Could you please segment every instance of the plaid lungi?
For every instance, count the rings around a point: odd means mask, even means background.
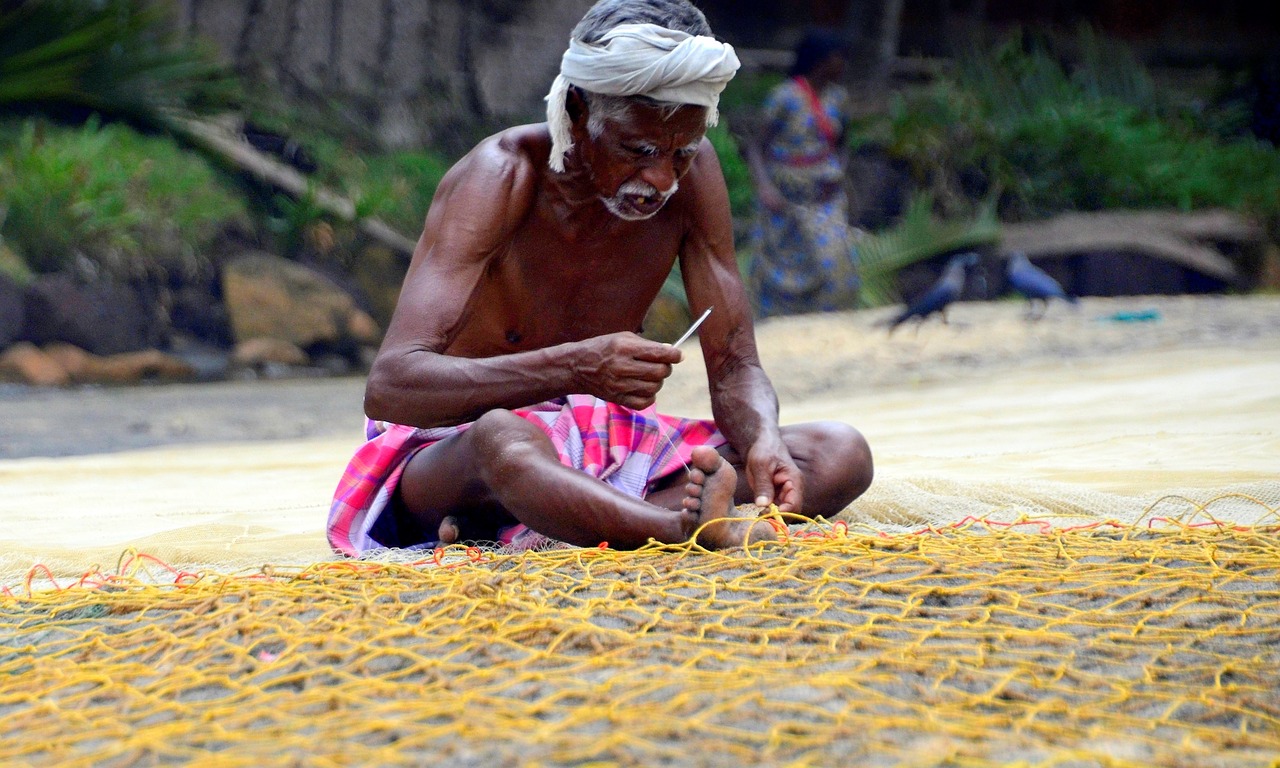
[[[686,466],[694,447],[702,445],[717,447],[727,442],[712,421],[668,416],[657,413],[653,407],[638,411],[585,395],[572,395],[512,411],[542,429],[554,446],[563,465],[579,469],[632,496],[643,498],[655,483]],[[416,548],[435,546],[433,541],[380,541],[372,535],[380,515],[387,510],[406,464],[416,451],[467,430],[471,423],[445,427],[419,428],[367,419],[366,441],[356,452],[337,486],[330,511],[327,528],[329,544],[338,552],[352,557],[383,547]],[[520,524],[500,531],[500,543],[518,547],[534,546],[544,540]]]

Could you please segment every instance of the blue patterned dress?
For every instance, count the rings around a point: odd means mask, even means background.
[[[760,317],[848,309],[855,305],[859,286],[856,249],[848,220],[843,168],[835,144],[847,117],[847,92],[839,86],[827,86],[819,96],[830,134],[824,134],[805,83],[792,77],[773,89],[763,105],[764,131],[773,138],[762,150],[766,173],[788,203],[785,210],[776,213],[757,203],[750,276]]]

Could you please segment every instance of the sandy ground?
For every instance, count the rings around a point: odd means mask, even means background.
[[[757,327],[761,356],[779,392],[783,420],[842,419],[863,429],[877,457],[877,484],[844,515],[852,522],[890,529],[951,522],[970,514],[1138,517],[1171,493],[1191,500],[1178,507],[1182,514],[1229,493],[1248,502],[1217,504],[1210,512],[1249,522],[1275,513],[1280,496],[1280,296],[1089,299],[1076,308],[1055,304],[1044,319],[1029,323],[1017,302],[973,303],[954,306],[949,320],[888,332],[877,324],[891,309],[771,320]],[[98,564],[110,568],[123,551],[138,548],[177,563],[213,563],[226,569],[331,558],[322,533],[330,493],[361,433],[361,379],[349,378],[58,391],[0,389],[0,507],[8,524],[0,538],[0,580],[8,584],[39,561],[69,574]],[[710,414],[700,353],[692,342],[659,401],[664,410],[692,415]]]

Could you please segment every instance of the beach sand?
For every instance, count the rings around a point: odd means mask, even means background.
[[[890,334],[876,325],[891,309],[784,318],[758,325],[761,359],[778,389],[783,422],[838,418],[860,427],[872,445],[878,474],[871,490],[842,515],[849,523],[891,531],[952,523],[969,515],[1115,518],[1132,522],[1157,505],[1170,514],[1203,514],[1204,503],[1232,494],[1261,502],[1214,501],[1210,514],[1255,523],[1280,501],[1280,296],[1086,298],[1078,308],[1055,304],[1043,320],[1028,323],[1023,305],[1013,301],[956,305],[948,325],[935,320]],[[0,502],[8,525],[0,536],[0,576],[10,585],[40,563],[62,576],[114,565],[124,552],[145,551],[176,565],[235,569],[333,559],[323,538],[329,497],[361,433],[362,379],[342,378],[51,391],[11,388],[0,392]],[[661,409],[686,415],[710,415],[701,353],[692,341],[658,402]]]

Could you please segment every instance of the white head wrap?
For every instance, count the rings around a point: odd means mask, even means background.
[[[560,73],[555,79],[546,100],[552,147],[549,164],[554,171],[563,172],[565,155],[572,146],[569,118],[565,108],[566,94],[571,84],[593,93],[618,96],[645,96],[661,102],[702,106],[708,108],[707,125],[715,125],[718,120],[719,95],[741,65],[732,47],[709,36],[697,36],[651,24],[620,24],[605,33],[597,43],[586,44],[572,38],[562,58]]]

